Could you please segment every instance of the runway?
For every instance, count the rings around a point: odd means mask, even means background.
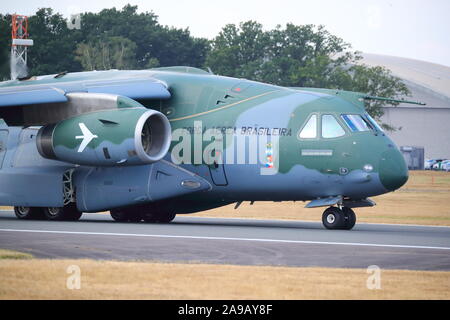
[[[189,262],[252,265],[310,266],[356,268],[366,268],[372,264],[387,269],[434,270],[450,270],[450,227],[391,225],[358,223],[352,231],[336,230],[327,230],[318,222],[236,219],[204,218],[189,216],[179,216],[170,224],[117,223],[107,214],[83,214],[81,220],[76,222],[42,221],[26,221],[17,219],[12,211],[0,211],[0,248],[15,250],[31,253],[38,258],[82,258],[116,260],[146,260],[172,262]]]

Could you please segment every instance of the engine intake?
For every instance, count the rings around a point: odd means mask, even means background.
[[[147,112],[139,118],[135,130],[135,149],[139,157],[144,161],[150,163],[158,161],[164,157],[169,148],[171,140],[171,128],[168,120],[162,113],[154,111]]]

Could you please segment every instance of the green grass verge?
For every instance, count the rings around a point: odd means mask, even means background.
[[[2,249],[0,249],[0,260],[7,259],[30,259],[34,257],[31,254],[14,251]]]

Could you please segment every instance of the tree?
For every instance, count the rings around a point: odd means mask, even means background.
[[[327,31],[323,26],[287,24],[285,28],[278,26],[274,29],[269,31],[263,31],[261,24],[253,21],[248,21],[237,26],[233,24],[226,25],[212,43],[212,48],[206,59],[206,66],[211,67],[216,73],[228,76],[241,77],[288,87],[310,87],[339,89],[362,92],[377,96],[392,98],[402,95],[407,95],[409,91],[399,78],[392,76],[389,70],[380,67],[370,68],[366,66],[357,64],[361,58],[357,52],[352,52],[350,45]],[[367,110],[373,117],[379,120],[383,113],[382,107],[388,104],[395,105],[399,103],[392,103],[378,101],[367,103]]]
[[[222,75],[243,78],[248,78],[256,80],[261,80],[261,73],[265,63],[269,61],[267,54],[269,47],[269,36],[262,29],[262,25],[253,21],[247,21],[237,26],[233,24],[226,25],[212,43],[212,49],[209,53],[206,59],[206,66],[211,67],[214,72]]]
[[[85,40],[80,40],[86,43],[86,39],[92,43],[101,41],[105,38],[116,37],[120,37],[128,39],[136,44],[136,63],[135,67],[139,69],[157,66],[187,65],[201,67],[204,63],[209,45],[207,39],[196,38],[192,37],[188,29],[179,29],[162,26],[158,23],[158,17],[152,12],[137,13],[137,6],[126,5],[121,11],[115,8],[102,10],[98,13],[85,13],[81,15],[81,32]]]
[[[11,15],[4,15],[0,14],[0,81],[6,80],[10,79],[10,70],[9,66],[11,43]]]
[[[153,35],[152,44],[152,54],[159,62],[161,66],[182,66],[203,67],[209,47],[209,41],[205,39],[191,37],[188,29],[180,29],[164,27]]]
[[[151,12],[137,14],[137,6],[125,5],[122,10],[117,10],[116,8],[104,9],[97,13],[88,12],[81,15],[81,33],[83,33],[83,42],[87,42],[92,44],[98,42],[103,42],[107,39],[113,37],[119,37],[127,39],[135,43],[136,47],[135,51],[136,63],[136,68],[142,68],[147,64],[149,59],[154,56],[151,51],[151,41],[149,44],[149,38],[151,38],[155,31],[160,28],[157,21],[157,16]]]
[[[81,66],[74,58],[74,53],[76,46],[76,34],[73,30],[69,30],[65,19],[59,14],[53,14],[52,8],[44,8],[38,10],[34,16],[29,17],[29,30],[30,36],[34,41],[34,45],[28,49],[28,64],[30,68],[30,74],[35,75],[54,73],[58,73],[64,71],[76,71],[81,70]]]
[[[77,45],[76,54],[76,58],[81,64],[84,70],[98,70],[121,69],[132,69],[136,67],[136,44],[130,40],[122,37],[112,36],[114,37],[108,37],[99,41],[86,43],[81,43]]]
[[[260,81],[286,86],[307,86],[324,87],[329,81],[335,68],[339,67],[350,61],[354,61],[358,58],[352,53],[339,54],[351,46],[326,31],[322,25],[317,28],[311,25],[296,26],[292,24],[287,24],[285,30],[278,26],[274,30],[263,32],[261,24],[253,21],[240,23],[239,27],[233,24],[225,26],[212,43],[212,49],[207,57],[206,64],[218,73],[229,76],[245,77]]]
[[[29,17],[29,30],[30,36],[34,41],[34,46],[28,49],[28,63],[30,74],[35,75],[54,73],[65,71],[76,71],[111,68],[133,68],[140,69],[161,66],[184,65],[203,67],[209,47],[209,41],[205,39],[192,37],[188,29],[179,29],[163,26],[158,23],[158,17],[152,12],[137,13],[137,6],[126,5],[120,10],[115,8],[105,9],[97,13],[88,12],[81,14],[81,29],[69,30],[64,18],[50,8],[39,9],[36,14]],[[0,78],[9,79],[9,59],[11,20],[11,15],[0,15]],[[99,57],[97,50],[101,51],[104,58],[100,61],[94,60]]]

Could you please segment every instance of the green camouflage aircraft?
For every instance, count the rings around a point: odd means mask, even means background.
[[[322,216],[323,225],[329,229],[351,229],[357,220],[352,208],[375,205],[368,197],[383,194],[400,188],[409,178],[404,159],[396,146],[364,109],[364,99],[385,99],[354,92],[309,88],[287,88],[246,80],[213,75],[202,70],[188,67],[171,67],[134,71],[115,70],[57,74],[0,82],[0,116],[4,121],[0,128],[0,205],[14,206],[17,217],[23,219],[78,220],[83,212],[109,211],[116,221],[171,222],[176,214],[191,213],[235,203],[237,208],[243,201],[309,201],[306,207],[327,207]]]

